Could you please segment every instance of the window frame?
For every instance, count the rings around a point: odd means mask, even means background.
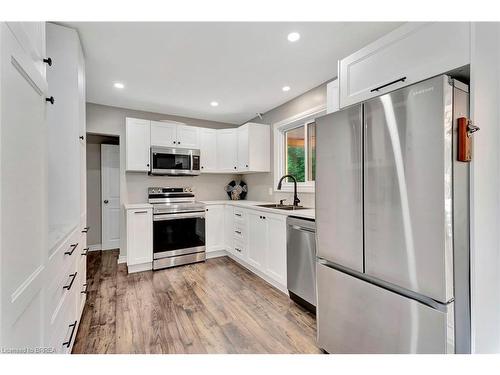
[[[326,107],[323,105],[314,108],[273,124],[274,151],[273,155],[274,161],[274,192],[293,192],[293,183],[289,182],[283,181],[281,190],[276,189],[281,176],[286,175],[285,132],[289,130],[303,126],[305,127],[304,131],[305,139],[304,145],[305,149],[305,177],[307,180],[307,175],[309,160],[308,153],[307,124],[314,122],[316,118],[326,114]],[[315,181],[297,182],[297,192],[315,193]]]

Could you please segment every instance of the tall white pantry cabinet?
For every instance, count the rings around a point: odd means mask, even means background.
[[[66,353],[71,351],[85,300],[86,239],[85,144],[85,75],[83,54],[76,31],[62,26],[40,22],[9,22],[0,24],[0,142],[0,234],[0,350],[5,353]]]

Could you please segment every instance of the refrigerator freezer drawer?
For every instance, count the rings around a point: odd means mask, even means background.
[[[447,312],[440,311],[408,298],[318,263],[317,268],[318,299],[317,316],[319,346],[330,353],[453,353],[453,303],[447,305]]]

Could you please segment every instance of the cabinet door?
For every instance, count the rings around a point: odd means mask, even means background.
[[[201,172],[212,172],[216,170],[217,163],[216,134],[217,131],[214,129],[209,129],[203,128],[200,132],[200,146]]]
[[[339,83],[338,79],[335,79],[327,84],[327,101],[326,105],[327,107],[326,112],[327,114],[335,112],[339,110]]]
[[[249,125],[243,125],[238,128],[237,133],[237,138],[238,168],[239,171],[247,171],[249,168]]]
[[[127,265],[134,265],[152,262],[153,256],[153,246],[152,242],[153,238],[152,227],[152,209],[132,209],[127,211]]]
[[[287,267],[286,248],[286,217],[281,215],[265,215],[266,219],[264,220],[267,224],[267,233],[269,233],[268,239],[266,259],[267,272],[266,273],[285,287],[287,283],[286,272]]]
[[[151,121],[151,146],[174,147],[177,143],[177,133],[176,135],[177,128],[177,124],[165,122]]]
[[[207,252],[220,250],[224,249],[224,205],[211,205],[206,208],[206,214],[205,218],[206,226],[206,250]]]
[[[463,66],[470,63],[470,23],[464,22],[433,22],[428,23],[407,23],[351,55],[341,60],[339,68],[340,84],[340,108],[345,107],[394,90],[409,85]]]
[[[0,216],[0,251],[1,255],[0,268],[2,299],[0,303],[2,324],[0,328],[1,346],[7,348],[43,347],[43,284],[46,279],[47,243],[47,141],[46,107],[51,105],[45,102],[47,84],[36,68],[36,63],[29,51],[25,51],[5,24],[0,22],[0,57],[1,79],[0,94],[1,102],[0,121],[1,125],[0,146],[2,162],[0,166],[0,197],[1,205]]]
[[[234,211],[232,205],[226,205],[224,208],[224,227],[225,241],[224,246],[226,250],[230,252],[234,252],[233,246],[234,244]]]
[[[217,131],[217,171],[222,172],[235,172],[237,169],[237,129],[221,129]]]
[[[248,259],[247,257],[248,263],[260,270],[265,272],[266,257],[268,242],[267,220],[265,215],[257,211],[249,211],[248,214]]]
[[[185,148],[190,148],[197,149],[200,147],[199,134],[200,128],[192,126],[178,125],[176,132],[177,136],[176,139],[178,147]]]
[[[150,168],[150,132],[151,122],[147,120],[128,118],[126,120],[126,171],[132,171],[147,172]]]

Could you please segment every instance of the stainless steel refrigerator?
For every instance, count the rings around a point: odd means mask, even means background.
[[[457,161],[457,117],[468,117],[469,98],[467,85],[442,75],[384,95],[317,119],[316,215],[317,235],[317,317],[319,346],[329,353],[470,353],[469,240],[469,164]]]

